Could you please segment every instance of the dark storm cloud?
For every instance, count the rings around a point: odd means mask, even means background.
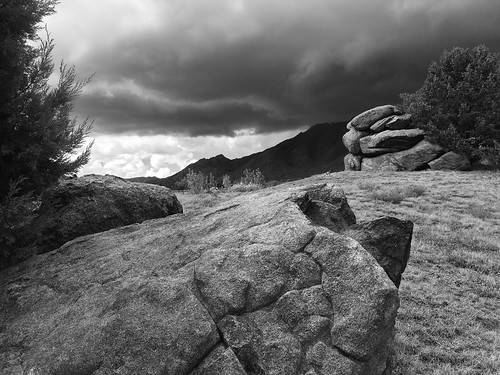
[[[78,112],[96,118],[96,130],[108,133],[137,133],[158,134],[181,133],[189,135],[230,135],[241,129],[252,129],[261,133],[294,128],[323,121],[347,120],[361,111],[376,105],[399,102],[399,93],[416,90],[423,82],[429,62],[438,59],[442,51],[457,46],[472,46],[483,43],[496,52],[500,50],[500,2],[496,0],[467,0],[377,1],[369,0],[333,1],[319,0],[303,2],[277,1],[159,1],[142,2],[112,1],[100,13],[96,29],[84,30],[76,43],[63,42],[64,52],[74,56],[74,62],[80,70],[97,73],[94,80],[79,102]],[[89,2],[79,1],[83,8]]]

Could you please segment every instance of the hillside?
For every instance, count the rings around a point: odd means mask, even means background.
[[[188,166],[179,172],[167,178],[147,177],[140,177],[129,180],[136,182],[144,182],[162,185],[172,188],[176,188],[176,183],[184,178],[189,170],[207,175],[211,172],[216,178],[220,178],[227,173],[233,181],[241,177],[245,169],[260,169],[267,181],[281,181],[294,180],[329,171],[343,171],[343,157],[347,153],[342,143],[342,136],[345,132],[345,122],[339,123],[323,123],[314,125],[306,131],[300,133],[296,136],[261,152],[235,159],[229,159],[222,155],[200,160]]]

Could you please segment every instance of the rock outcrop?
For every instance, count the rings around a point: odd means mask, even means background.
[[[347,125],[349,131],[343,135],[343,143],[349,153],[344,158],[345,171],[357,171],[361,170],[370,171],[391,171],[433,169],[452,169],[463,170],[470,169],[470,164],[465,157],[454,153],[448,153],[443,156],[444,150],[439,146],[431,143],[424,139],[425,131],[411,127],[411,114],[405,114],[395,106],[385,105],[368,110],[353,118]]]
[[[471,164],[468,158],[464,156],[451,151],[446,153],[440,157],[428,163],[431,170],[470,170]]]
[[[290,184],[235,198],[198,214],[174,215],[78,238],[49,253],[36,256],[0,273],[0,373],[5,374],[86,374],[97,375],[120,374],[191,374],[259,374],[308,375],[333,374],[376,375],[383,374],[394,333],[394,324],[399,304],[398,289],[389,277],[399,280],[408,258],[411,224],[393,219],[355,225],[355,218],[341,190],[329,185],[303,187]],[[385,246],[384,241],[395,234],[400,238]]]
[[[161,186],[142,183],[133,183],[115,176],[87,175],[79,178],[64,180],[57,185],[49,189],[42,195],[40,213],[35,222],[39,238],[36,243],[38,253],[50,251],[79,236],[100,232],[114,228],[183,212],[182,206],[175,195],[170,189]]]

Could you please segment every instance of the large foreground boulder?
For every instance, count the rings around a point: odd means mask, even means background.
[[[134,183],[115,176],[87,175],[76,179],[68,179],[49,189],[42,196],[42,203],[40,209],[40,213],[35,222],[39,237],[37,241],[37,251],[41,253],[56,249],[68,241],[80,236],[95,233],[122,226],[183,212],[182,206],[173,192],[169,189],[162,186],[142,183]]]
[[[318,375],[325,374],[378,375],[384,372],[394,333],[394,325],[399,303],[397,288],[377,261],[359,242],[344,234],[351,228],[358,233],[371,233],[374,227],[353,227],[355,218],[341,190],[329,185],[297,187],[290,184],[235,198],[198,214],[175,215],[79,238],[50,253],[39,255],[2,272],[0,278],[0,373],[49,375],[82,374],[88,375],[137,374],[199,375],[204,374]],[[406,258],[408,254],[394,255],[392,246],[386,255]]]

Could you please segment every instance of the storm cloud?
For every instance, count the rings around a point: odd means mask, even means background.
[[[76,66],[81,75],[96,74],[78,102],[77,113],[95,118],[95,127],[100,133],[211,135],[232,135],[243,129],[266,133],[301,127],[323,121],[347,120],[359,112],[372,106],[399,101],[399,93],[415,90],[422,84],[429,62],[438,58],[442,51],[457,46],[472,46],[483,43],[496,52],[500,46],[500,3],[496,0],[427,0],[417,1],[409,0],[375,1],[371,0],[331,1],[312,0],[307,2],[222,0],[118,1],[66,0],[58,7],[58,13],[46,21],[57,43],[57,56]]]

